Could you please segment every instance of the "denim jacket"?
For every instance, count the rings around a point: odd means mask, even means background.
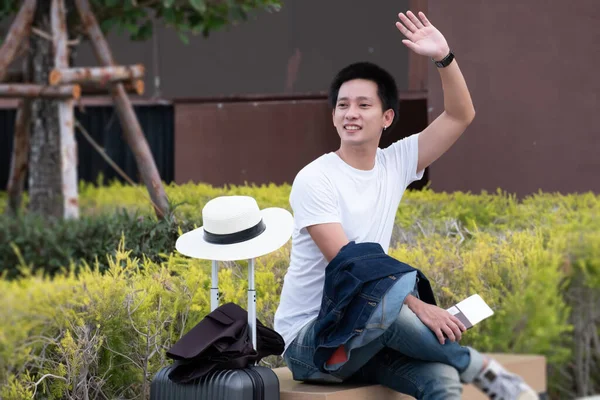
[[[436,304],[432,289],[426,277],[418,270],[387,255],[378,243],[359,243],[351,242],[342,248],[326,267],[324,288],[321,308],[314,327],[314,332],[316,344],[314,356],[314,364],[319,367],[322,372],[327,372],[324,365],[338,347],[346,343],[355,336],[362,334],[369,319],[389,289],[406,273],[416,271],[419,297],[425,302],[432,304]]]

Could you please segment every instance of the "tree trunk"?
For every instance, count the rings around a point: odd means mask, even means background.
[[[62,219],[63,213],[63,204],[61,170],[61,160],[58,112],[57,102],[49,99],[35,99],[32,106],[31,143],[29,171],[29,211]],[[34,84],[47,85],[49,74],[54,67],[53,43],[37,35],[30,35],[30,73]],[[50,1],[42,1],[37,5],[33,25],[46,32],[51,32],[50,15]]]

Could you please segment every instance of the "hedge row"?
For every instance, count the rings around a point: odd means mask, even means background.
[[[0,399],[30,398],[35,390],[46,398],[73,398],[84,388],[90,395],[111,398],[147,397],[150,379],[157,369],[166,363],[165,350],[209,311],[210,267],[206,261],[190,260],[173,253],[173,244],[180,228],[183,232],[201,223],[201,207],[208,199],[223,194],[250,194],[263,206],[288,207],[289,186],[238,187],[216,188],[204,185],[167,186],[167,192],[172,202],[178,205],[171,220],[156,223],[143,190],[114,184],[108,187],[81,186],[81,205],[85,217],[79,222],[62,222],[48,226],[31,217],[0,219],[0,255],[4,268],[12,271],[11,279],[0,280],[0,346]],[[473,293],[480,293],[495,310],[495,315],[466,334],[463,342],[486,352],[538,353],[548,356],[552,398],[571,398],[600,391],[600,377],[598,340],[600,288],[600,196],[592,194],[564,195],[541,193],[521,200],[502,192],[492,194],[438,193],[427,191],[407,193],[398,211],[391,255],[423,270],[432,281],[440,304],[445,307]],[[258,260],[258,317],[271,327],[289,257],[289,244],[281,250]],[[224,301],[234,301],[245,307],[245,263],[227,263],[219,274]],[[265,361],[272,366],[281,365],[282,359],[273,357]],[[46,269],[53,277],[43,276]]]

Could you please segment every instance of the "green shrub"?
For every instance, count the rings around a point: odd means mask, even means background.
[[[287,185],[249,185],[216,187],[206,184],[197,184],[191,183],[179,185],[173,183],[164,187],[170,202],[176,206],[174,213],[180,219],[199,223],[201,219],[201,210],[205,203],[215,197],[225,195],[250,195],[255,198],[261,208],[276,206],[290,209],[288,199],[291,186]],[[133,210],[145,215],[154,215],[145,187],[133,187],[116,181],[107,186],[80,183],[80,200],[81,212],[87,215],[106,213],[112,213],[116,210],[121,209]]]
[[[577,216],[573,215],[573,222],[557,229],[554,233],[564,239],[565,267],[565,272],[570,278],[570,283],[563,294],[565,300],[571,309],[569,321],[573,327],[573,331],[569,345],[572,356],[568,362],[554,365],[552,371],[552,386],[557,394],[556,398],[567,398],[582,397],[600,392],[600,341],[599,337],[600,321],[600,267],[600,230],[597,223],[597,219],[600,213],[593,217],[582,215]]]
[[[487,233],[478,233],[467,243],[461,246],[457,239],[434,236],[423,238],[417,246],[402,245],[390,251],[390,255],[422,270],[432,283],[440,306],[447,308],[473,294],[480,294],[495,312],[494,316],[475,327],[464,336],[464,344],[488,351],[515,353],[533,353],[546,355],[551,363],[564,363],[569,355],[564,338],[571,330],[568,321],[568,308],[562,295],[565,285],[565,275],[563,271],[561,253],[547,244],[542,232],[517,232],[501,238]]]
[[[43,393],[46,399],[83,398],[82,391],[87,391],[90,398],[131,398],[141,395],[148,399],[150,381],[157,370],[168,363],[165,351],[209,312],[210,262],[186,259],[175,255],[165,256],[160,263],[134,257],[131,251],[125,249],[124,240],[115,253],[107,257],[108,269],[102,274],[97,265],[91,267],[84,265],[76,275],[73,271],[58,274],[52,279],[24,271],[24,277],[10,281],[0,280],[0,318],[4,321],[0,328],[0,399],[21,399],[24,394]],[[273,271],[286,256],[286,248],[256,261],[256,285],[261,288],[257,306],[257,318],[271,326],[275,307],[279,298],[279,284]],[[233,301],[246,307],[246,272],[244,266],[230,263],[222,266],[219,274],[222,302]],[[35,383],[46,376],[36,388]],[[236,276],[244,269],[243,277]]]
[[[147,193],[143,187],[132,187],[116,181],[108,186],[100,186],[84,183],[80,184],[80,201],[82,218],[76,221],[48,220],[25,213],[17,218],[0,214],[0,273],[11,279],[19,274],[16,266],[21,262],[36,269],[41,269],[52,276],[62,267],[74,261],[78,266],[81,262],[94,263],[97,257],[102,271],[107,267],[105,255],[114,251],[122,234],[126,234],[134,256],[139,257],[145,256],[156,262],[160,254],[172,252],[179,230],[186,231],[202,224],[201,209],[207,201],[219,195],[252,195],[261,208],[274,206],[288,208],[289,186],[264,185],[260,186],[234,186],[226,188],[215,188],[204,184],[168,185],[166,189],[171,203],[175,205],[172,216],[158,222],[147,198]]]
[[[212,197],[230,194],[247,194],[255,197],[261,207],[288,207],[289,185],[237,186],[217,188],[202,184],[170,185],[165,188],[172,204],[177,205],[168,221],[157,222],[144,189],[114,183],[108,186],[81,185],[80,197],[82,220],[50,223],[25,214],[19,219],[0,217],[0,267],[13,280],[0,280],[0,316],[5,322],[0,331],[0,398],[31,398],[35,382],[51,372],[36,389],[48,398],[77,397],[78,384],[108,397],[147,396],[148,384],[153,372],[165,363],[164,350],[205,315],[209,306],[209,264],[185,258],[172,254],[177,233],[201,225],[201,208]],[[500,191],[494,194],[441,193],[425,190],[406,193],[396,215],[396,223],[390,254],[421,269],[431,278],[439,302],[445,307],[473,293],[480,293],[495,310],[495,315],[464,335],[464,342],[487,352],[539,353],[548,357],[551,398],[571,398],[600,392],[598,332],[600,318],[596,311],[600,305],[600,196],[590,193],[571,195],[540,193],[521,199]],[[289,257],[289,246],[259,260],[257,278],[259,318],[271,327]],[[233,301],[246,307],[246,272],[244,263],[226,263],[220,274],[224,301]],[[271,366],[281,365],[281,359],[273,357],[264,361]],[[127,241],[127,252],[117,244],[124,237]],[[45,270],[53,279],[40,276]]]
[[[125,211],[121,211],[114,214],[105,214],[94,216],[85,216],[78,220],[47,220],[34,215],[26,215],[18,217],[0,215],[0,272],[9,278],[13,278],[19,274],[17,267],[21,263],[44,271],[52,276],[61,268],[74,262],[78,265],[83,261],[92,264],[97,258],[101,271],[107,268],[106,255],[114,252],[123,233],[128,237],[132,254],[137,257],[145,256],[156,262],[162,252],[170,252],[174,247],[178,234],[178,229],[187,230],[193,228],[189,222],[177,223],[171,218],[158,221],[150,216],[138,215]]]
[[[0,281],[0,317],[4,322],[0,328],[0,383],[5,382],[0,398],[19,399],[22,394],[43,391],[48,398],[77,397],[79,388],[85,387],[93,396],[101,394],[108,398],[141,396],[147,399],[150,380],[158,369],[169,362],[164,352],[209,311],[210,262],[201,260],[192,260],[173,254],[164,257],[160,263],[134,257],[122,244],[107,260],[108,268],[103,274],[97,264],[92,268],[84,265],[77,275],[74,271],[60,272],[51,280],[24,267],[22,278]],[[480,293],[497,312],[494,317],[484,321],[464,336],[463,342],[486,352],[543,353],[555,369],[568,364],[571,348],[570,340],[564,340],[571,330],[565,298],[561,296],[566,275],[560,259],[553,251],[564,243],[549,246],[541,233],[523,232],[503,238],[481,233],[468,245],[459,246],[455,238],[425,237],[419,247],[411,249],[403,244],[391,250],[391,255],[422,268],[432,281],[440,305],[447,306],[474,293]],[[271,327],[290,253],[288,244],[279,251],[258,259],[256,276],[258,318]],[[246,307],[247,274],[246,263],[223,263],[219,275],[223,302],[231,301]],[[282,365],[282,359],[273,357],[265,361],[273,367]],[[34,384],[47,374],[51,374],[36,389]]]

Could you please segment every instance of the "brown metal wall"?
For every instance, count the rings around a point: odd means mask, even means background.
[[[294,105],[278,101],[270,102],[210,103],[206,104],[188,103],[175,104],[175,182],[184,183],[189,181],[210,183],[216,185],[245,183],[291,182],[289,172],[298,166],[306,163],[317,156],[316,149],[334,149],[335,130],[329,129],[331,118],[322,101],[307,100],[298,102]]]
[[[499,188],[522,195],[540,190],[565,192],[600,191],[600,80],[598,70],[600,63],[600,3],[596,0],[579,0],[566,3],[541,0],[523,1],[473,1],[465,2],[429,1],[429,14],[431,19],[447,37],[469,84],[477,112],[474,123],[454,147],[430,168],[432,187],[437,190],[495,190]],[[437,72],[430,67],[429,83],[431,112],[430,118],[437,116],[443,107],[443,97]]]
[[[175,104],[175,183],[204,182],[215,185],[251,183],[291,183],[299,170],[308,163],[326,152],[335,150],[339,145],[339,138],[332,124],[331,112],[325,99],[281,100],[246,102],[212,102],[208,103],[182,102]],[[400,122],[382,140],[381,146],[385,147],[392,142],[424,128],[427,122],[426,100],[402,100],[400,107]],[[427,182],[425,176],[422,183]]]
[[[112,32],[108,37],[116,62],[123,64],[144,63],[147,74],[145,82],[148,97],[154,95],[154,77],[159,75],[161,84],[160,96],[169,99],[206,97],[245,94],[275,94],[320,92],[326,90],[333,75],[346,64],[361,60],[375,61],[393,72],[401,91],[408,89],[408,50],[401,44],[401,35],[394,26],[398,12],[408,9],[409,0],[374,0],[349,2],[345,0],[283,0],[283,6],[278,13],[259,12],[246,22],[213,33],[206,39],[201,36],[191,37],[189,45],[184,44],[173,30],[158,24],[155,37],[147,42],[133,43],[127,39],[127,33]],[[84,43],[79,50],[76,60],[77,66],[98,65],[89,45]]]

